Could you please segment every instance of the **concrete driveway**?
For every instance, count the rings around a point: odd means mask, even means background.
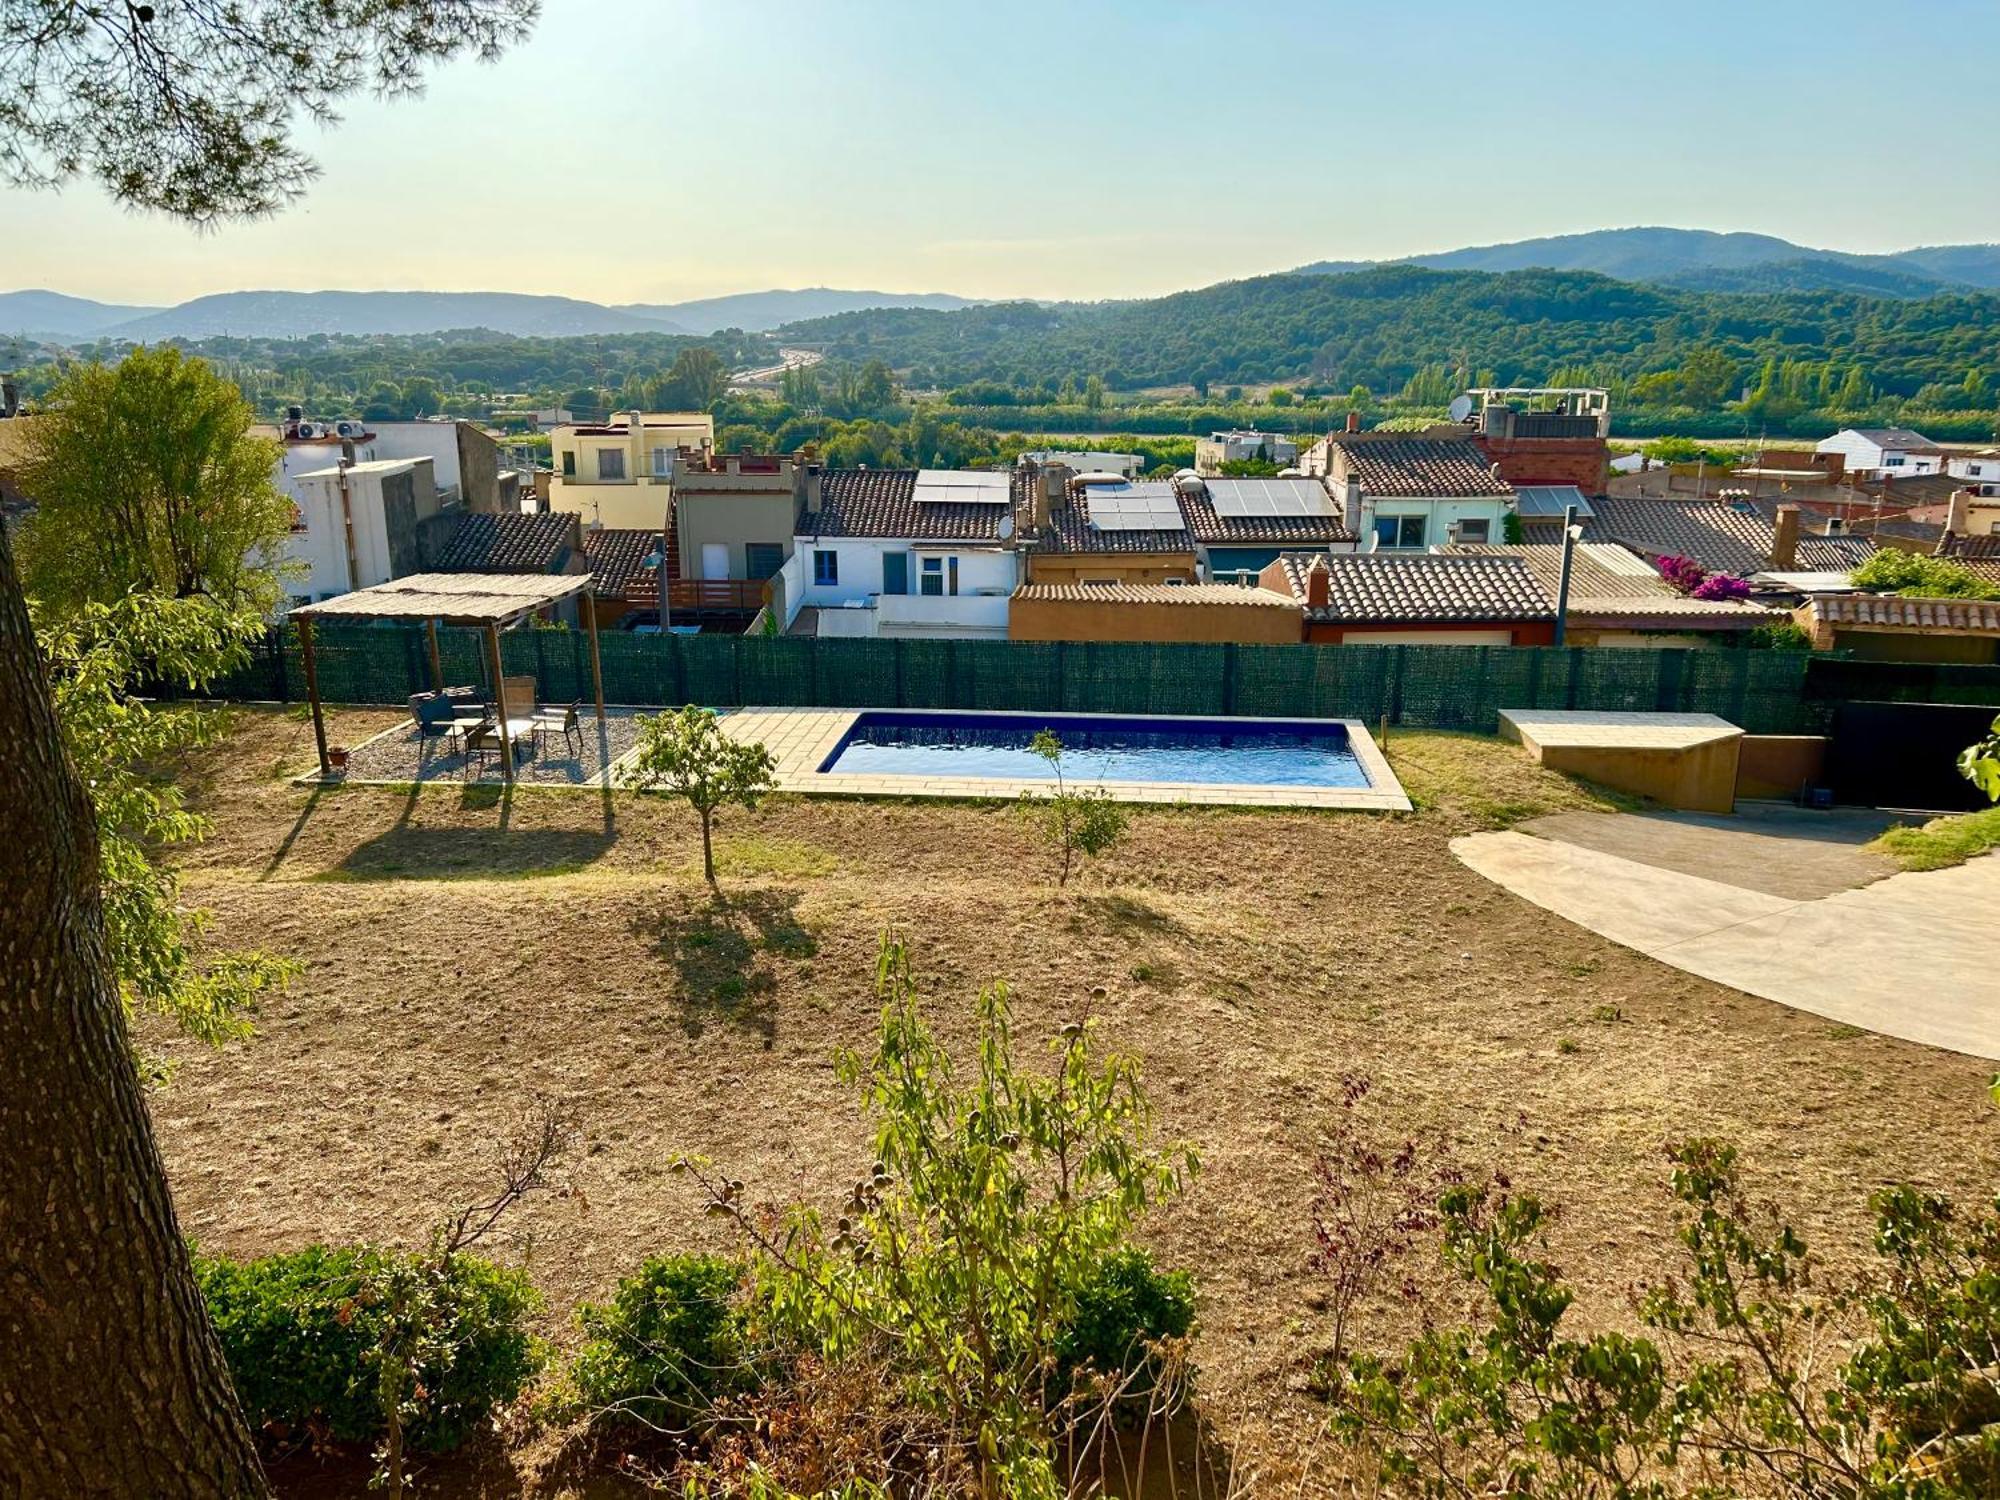
[[[1862,824],[1838,818],[1816,826],[1788,810],[1774,825],[1750,819],[1584,814],[1537,820],[1516,831],[1467,835],[1451,844],[1461,862],[1535,904],[1668,964],[1772,1001],[1868,1030],[1985,1058],[2000,1059],[2000,858],[1986,855],[1945,871],[1881,874],[1888,863],[1858,847]]]

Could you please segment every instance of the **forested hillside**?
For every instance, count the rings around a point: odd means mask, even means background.
[[[1097,374],[1114,391],[1190,382],[1197,386],[1274,380],[1393,393],[1433,364],[1491,373],[1502,383],[1543,381],[1560,369],[1610,383],[1674,368],[1695,348],[1714,348],[1735,364],[1753,368],[1769,357],[1860,365],[1866,381],[1880,393],[1912,397],[1927,384],[1962,380],[1969,369],[2000,370],[2000,297],[1978,293],[1913,300],[1834,292],[1728,294],[1630,284],[1588,273],[1531,270],[1496,274],[1395,266],[1342,275],[1280,275],[1233,282],[1153,300],[1091,305],[1003,304],[955,311],[873,310],[791,325],[781,332],[787,342],[818,345],[842,360],[881,357],[919,386],[949,386],[985,380],[1026,386]]]

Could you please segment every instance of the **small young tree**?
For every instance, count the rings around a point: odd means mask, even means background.
[[[732,1218],[756,1247],[767,1315],[805,1345],[836,1361],[857,1354],[881,1363],[939,1455],[935,1493],[1053,1495],[1057,1434],[1088,1418],[1064,1372],[1082,1344],[1126,1346],[1094,1325],[1080,1333],[1074,1319],[1148,1207],[1181,1191],[1199,1168],[1191,1147],[1153,1145],[1151,1107],[1133,1059],[1101,1052],[1091,1020],[1066,1023],[1051,1044],[1052,1068],[1035,1069],[1015,1057],[1008,989],[996,983],[979,997],[976,1071],[964,1078],[921,1014],[905,947],[885,937],[877,964],[884,1006],[874,1055],[838,1057],[840,1076],[858,1087],[876,1124],[875,1155],[832,1220],[801,1204],[775,1219],[745,1202],[743,1184],[685,1157],[675,1164],[699,1182],[709,1214]],[[1186,1292],[1171,1284],[1161,1301],[1173,1304]],[[1139,1381],[1155,1373],[1142,1363],[1128,1372]]]
[[[713,813],[720,807],[733,804],[753,809],[761,796],[775,788],[775,762],[762,743],[737,741],[722,730],[715,714],[696,705],[688,705],[672,715],[651,716],[640,719],[638,749],[632,764],[622,773],[625,784],[637,790],[665,790],[686,800],[700,816],[704,878],[712,888],[716,883],[712,846]]]
[[[1065,887],[1079,855],[1095,859],[1109,852],[1123,836],[1130,820],[1127,810],[1099,788],[1073,792],[1067,785],[1063,767],[1063,746],[1054,732],[1046,728],[1036,732],[1030,748],[1049,763],[1057,781],[1054,793],[1022,792],[1018,811],[1059,854],[1058,886]]]
[[[1961,774],[1976,785],[1991,801],[2000,802],[2000,717],[1996,717],[1987,735],[1961,752],[1958,763]]]

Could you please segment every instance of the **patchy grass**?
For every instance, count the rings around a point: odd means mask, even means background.
[[[605,1293],[647,1255],[734,1243],[666,1169],[680,1152],[709,1156],[764,1200],[836,1204],[874,1154],[867,1125],[828,1057],[873,1041],[877,936],[891,928],[909,938],[929,1017],[962,1056],[980,986],[1007,980],[1024,1055],[1085,1013],[1142,1066],[1165,1137],[1192,1141],[1205,1163],[1192,1191],[1146,1224],[1147,1248],[1199,1278],[1199,1382],[1206,1410],[1268,1425],[1275,1454],[1325,1421],[1306,1384],[1325,1346],[1324,1281],[1311,1270],[1312,1161],[1344,1109],[1343,1076],[1370,1076],[1369,1116],[1387,1139],[1442,1132],[1471,1165],[1497,1167],[1564,1208],[1550,1250],[1579,1283],[1578,1319],[1594,1325],[1628,1318],[1627,1286],[1660,1274],[1669,1253],[1659,1143],[1693,1134],[1726,1135],[1740,1147],[1757,1194],[1782,1204],[1834,1267],[1868,1247],[1867,1189],[1897,1179],[1963,1195],[1988,1189],[2000,1162],[1981,1062],[1863,1033],[1833,1044],[1827,1024],[1656,963],[1506,894],[1450,855],[1454,835],[1534,813],[1622,804],[1532,764],[1516,745],[1469,735],[1392,733],[1388,754],[1421,805],[1413,815],[1140,807],[1117,853],[1060,891],[1031,835],[1003,804],[778,797],[717,819],[725,873],[719,898],[689,874],[700,833],[682,804],[597,791],[475,796],[362,787],[315,791],[269,780],[274,760],[309,761],[311,730],[280,712],[248,711],[184,779],[214,835],[179,854],[189,901],[212,910],[214,942],[255,945],[305,962],[302,978],[262,1007],[253,1040],[209,1052],[141,1017],[140,1042],[181,1064],[172,1086],[149,1098],[183,1229],[221,1252],[252,1255],[326,1239],[419,1244],[440,1213],[491,1191],[491,1142],[535,1095],[570,1101],[588,1133],[576,1195],[524,1204],[516,1225],[547,1308],[539,1333],[573,1340],[569,1309]],[[520,1450],[497,1445],[491,1473],[443,1461],[426,1475],[440,1498],[553,1493]],[[1389,1298],[1367,1311],[1358,1335],[1379,1346],[1410,1335],[1409,1310]],[[332,732],[352,744],[395,714],[338,714]],[[1331,1462],[1300,1494],[1339,1493],[1349,1477]],[[281,1477],[286,1495],[332,1493]]]
[[[814,879],[829,876],[838,870],[841,861],[832,852],[804,840],[765,836],[752,833],[719,840],[715,850],[717,876],[743,878],[762,876],[796,879]],[[699,858],[688,867],[699,874]]]
[[[1534,762],[1519,746],[1487,736],[1450,732],[1391,729],[1385,754],[1419,813],[1433,813],[1482,829],[1503,829],[1534,817],[1566,811],[1628,811],[1640,805],[1639,800],[1547,769]]]
[[[1905,871],[1933,870],[1957,865],[2000,844],[2000,807],[1962,815],[1935,819],[1917,827],[1899,827],[1886,830],[1868,847],[1897,861]]]

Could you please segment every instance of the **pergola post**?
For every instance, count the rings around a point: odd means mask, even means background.
[[[508,706],[505,695],[499,628],[498,623],[489,623],[487,627],[488,645],[495,689],[498,731],[503,753],[503,774],[505,782],[511,785],[515,778],[513,749],[508,722]]]
[[[434,692],[441,695],[445,686],[441,663],[436,617],[426,617],[425,624],[429,664]]]
[[[331,769],[328,754],[321,702],[317,684],[313,624],[311,618],[301,617],[296,621],[301,643],[303,668],[307,686],[321,778],[329,778]]]
[[[606,716],[599,647],[599,637],[594,596],[586,595],[581,602],[587,621],[595,703],[597,717],[601,730],[604,725]]]

